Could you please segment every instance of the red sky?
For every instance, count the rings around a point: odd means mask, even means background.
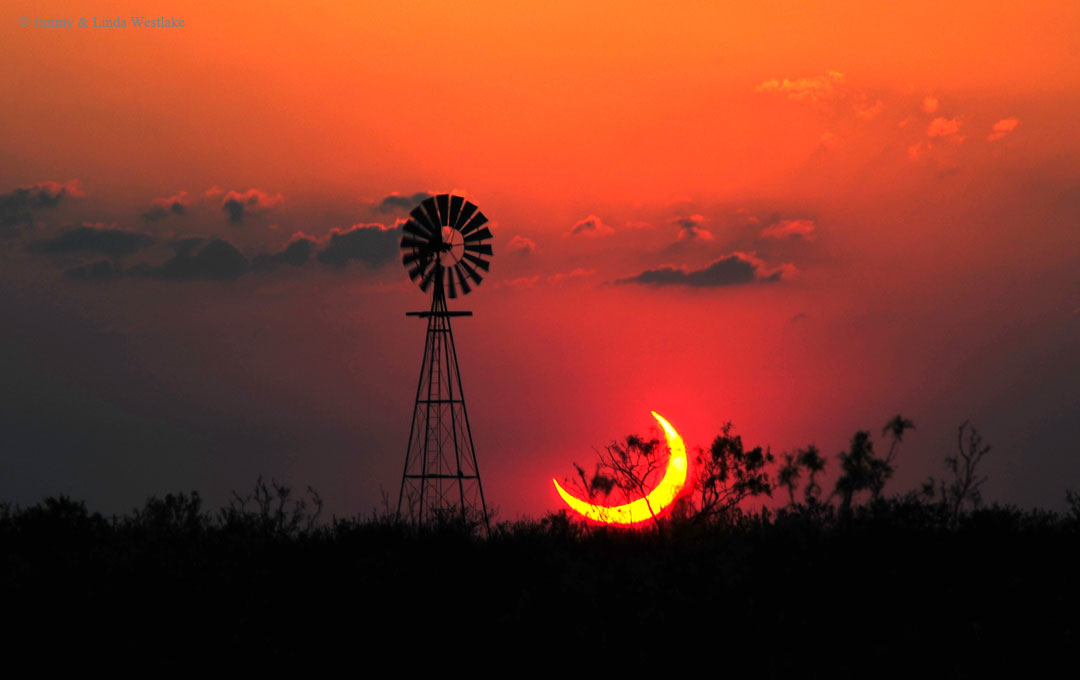
[[[891,490],[901,492],[942,471],[960,423],[969,418],[992,445],[986,496],[1008,502],[1056,506],[1080,477],[1077,447],[1080,218],[1080,8],[1074,3],[753,3],[743,9],[696,1],[629,11],[624,3],[346,3],[316,10],[285,2],[144,4],[138,12],[184,20],[183,28],[135,28],[123,3],[7,3],[0,15],[0,126],[0,311],[6,319],[0,366],[9,377],[0,420],[10,442],[0,453],[0,497],[26,503],[63,491],[107,510],[124,510],[153,493],[196,488],[218,503],[262,475],[320,490],[337,513],[368,511],[399,484],[424,328],[402,313],[426,305],[379,232],[401,216],[384,198],[447,191],[467,194],[496,223],[492,276],[459,305],[476,313],[454,325],[484,488],[505,519],[558,507],[548,481],[592,460],[593,448],[650,425],[652,408],[669,418],[690,445],[707,445],[729,419],[748,442],[781,451],[813,442],[833,457],[859,428],[875,432],[898,411],[916,422]],[[243,258],[232,270],[162,268],[192,236],[228,241]],[[258,255],[278,253],[300,232],[313,240],[304,264],[247,272]],[[329,250],[331,234],[365,230],[357,250]],[[78,28],[79,18],[126,19],[125,28]],[[73,19],[75,28],[42,28],[43,19]]]

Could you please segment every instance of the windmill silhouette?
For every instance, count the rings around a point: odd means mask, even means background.
[[[450,322],[452,317],[471,316],[470,311],[450,311],[447,307],[447,294],[453,299],[471,292],[473,285],[479,285],[490,266],[492,233],[486,225],[488,221],[475,205],[459,196],[443,194],[426,199],[412,210],[401,240],[402,260],[410,277],[425,292],[431,291],[432,299],[429,311],[406,313],[429,321],[398,505],[398,516],[416,525],[440,521],[459,515],[463,523],[478,519],[488,529],[488,517],[463,392],[455,345]]]

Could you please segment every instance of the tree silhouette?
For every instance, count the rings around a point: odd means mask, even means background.
[[[776,486],[783,487],[788,491],[790,507],[796,505],[795,492],[805,470],[806,476],[806,483],[804,489],[804,499],[807,504],[816,503],[822,489],[815,478],[824,470],[825,460],[820,455],[815,445],[810,445],[805,449],[798,449],[794,454],[783,453],[784,462],[780,467],[777,474]]]
[[[799,464],[797,454],[793,454],[783,453],[784,462],[777,474],[776,486],[785,488],[789,496],[789,505],[795,505],[795,493],[801,473]]]
[[[816,478],[824,469],[826,462],[814,445],[810,445],[805,449],[799,450],[797,461],[800,466],[806,470],[808,474],[807,483],[804,490],[805,496],[805,502],[808,504],[814,504],[818,499],[822,490],[820,485],[816,482]]]
[[[883,435],[888,434],[892,437],[889,451],[885,459],[888,464],[892,464],[898,451],[899,446],[903,439],[904,432],[909,429],[916,429],[913,421],[905,418],[898,413],[895,417],[886,423],[882,430]]]
[[[661,447],[658,437],[647,438],[640,435],[632,434],[625,437],[622,442],[614,441],[598,452],[598,460],[591,475],[578,463],[574,463],[578,477],[572,483],[579,496],[587,497],[591,501],[609,498],[616,490],[617,504],[625,503],[648,495],[666,468],[667,458],[665,448]],[[654,522],[659,522],[654,510],[650,508]]]
[[[839,494],[841,499],[840,512],[845,516],[849,514],[854,496],[861,491],[869,490],[873,498],[877,498],[887,479],[891,476],[893,469],[886,460],[879,458],[874,454],[872,441],[868,431],[858,431],[853,437],[849,450],[838,454],[841,466],[841,475],[837,480],[834,495]]]
[[[308,510],[308,501],[301,499],[291,499],[292,489],[273,480],[268,486],[259,475],[252,493],[242,496],[234,490],[230,504],[219,512],[221,523],[227,527],[242,528],[276,536],[292,536],[302,532],[311,532],[316,528],[323,506],[322,498],[312,487],[308,487],[313,512]],[[249,509],[249,503],[254,509]]]
[[[964,506],[974,509],[980,505],[981,499],[980,487],[987,479],[986,475],[980,476],[977,472],[978,465],[991,448],[988,444],[984,444],[982,437],[975,428],[966,421],[958,427],[957,443],[958,455],[944,459],[951,476],[950,480],[940,480],[935,486],[935,479],[931,476],[923,487],[924,496],[932,499],[936,492],[954,522],[958,519]]]
[[[702,522],[732,519],[742,501],[761,495],[771,496],[773,488],[769,468],[774,461],[773,453],[759,446],[747,451],[740,435],[734,435],[732,423],[726,422],[708,450],[698,447],[690,467],[687,492],[673,504],[672,512],[676,517]],[[646,438],[640,435],[629,435],[620,442],[613,442],[597,453],[598,459],[591,474],[579,463],[574,463],[577,475],[571,483],[577,494],[593,502],[604,500],[609,504],[620,504],[644,497],[655,487],[667,466],[667,450],[657,437]],[[660,516],[653,514],[654,526],[661,526]],[[617,496],[615,501],[608,500],[613,493]],[[795,464],[802,465],[801,458]]]
[[[732,434],[733,425],[727,421],[707,452],[699,448],[695,460],[695,506],[691,509],[694,516],[701,520],[730,519],[744,500],[761,495],[771,496],[773,487],[766,467],[774,461],[773,454],[759,446],[749,450],[745,450],[741,435]]]

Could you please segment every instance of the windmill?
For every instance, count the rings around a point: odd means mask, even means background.
[[[432,299],[429,311],[406,313],[428,320],[426,339],[398,505],[398,516],[418,525],[460,516],[461,521],[482,520],[487,529],[488,519],[464,397],[450,321],[451,317],[472,316],[470,311],[448,311],[447,299],[470,293],[490,267],[492,233],[486,225],[488,221],[475,205],[460,196],[443,194],[425,199],[411,211],[409,220],[404,224],[401,242],[402,260],[410,277],[425,293],[430,291]]]

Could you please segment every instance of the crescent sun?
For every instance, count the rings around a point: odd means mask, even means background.
[[[556,489],[565,502],[574,510],[589,519],[603,523],[625,525],[633,524],[651,519],[676,499],[684,487],[687,476],[687,457],[684,442],[676,430],[661,416],[653,410],[652,414],[664,431],[670,453],[668,464],[662,479],[648,495],[628,503],[616,506],[607,506],[590,503],[570,494],[553,478]]]

